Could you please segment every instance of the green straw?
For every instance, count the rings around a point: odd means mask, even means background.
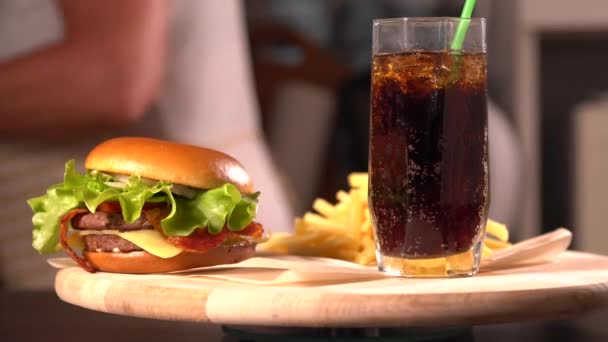
[[[458,25],[454,38],[451,45],[451,50],[461,50],[468,28],[470,21],[471,16],[474,9],[475,4],[476,0],[466,0],[462,11],[461,18]]]

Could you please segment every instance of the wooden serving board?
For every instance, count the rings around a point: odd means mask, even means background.
[[[566,252],[554,263],[481,273],[471,278],[441,279],[406,279],[387,277],[377,279],[327,284],[253,285],[226,281],[203,277],[188,277],[181,275],[131,275],[102,273],[90,274],[75,266],[58,271],[55,284],[56,292],[62,300],[86,308],[116,314],[161,319],[211,322],[219,324],[308,327],[381,327],[467,325],[559,318],[608,306],[608,257],[575,252]]]

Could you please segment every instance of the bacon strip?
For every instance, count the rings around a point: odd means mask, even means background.
[[[212,249],[214,249],[227,239],[228,235],[228,231],[225,229],[217,234],[211,234],[205,229],[196,229],[193,233],[188,236],[167,236],[166,240],[175,246],[183,250],[198,253],[205,253]]]
[[[60,225],[60,241],[61,245],[66,253],[77,263],[85,270],[92,273],[96,272],[95,268],[83,257],[79,256],[69,245],[67,241],[68,225],[72,218],[77,215],[81,213],[88,213],[89,211],[85,209],[73,209],[61,218]]]
[[[196,229],[190,236],[165,236],[166,240],[178,248],[188,251],[198,253],[205,253],[217,247],[224,242],[228,240],[234,239],[235,236],[250,236],[254,238],[258,238],[261,237],[264,231],[262,225],[256,222],[252,222],[241,231],[230,231],[225,227],[219,234],[211,234],[205,229]]]
[[[246,236],[250,236],[254,238],[260,238],[264,232],[263,226],[260,223],[256,222],[251,222],[250,224],[246,226],[243,230],[234,232],[235,233],[239,235]]]

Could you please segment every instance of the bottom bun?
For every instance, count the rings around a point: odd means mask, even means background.
[[[223,264],[230,264],[239,262],[254,257],[256,243],[248,243],[239,245],[226,247],[218,247],[206,253],[183,252],[173,257],[164,259],[156,256],[144,251],[139,251],[124,253],[102,252],[93,252],[85,251],[82,255],[99,271],[117,273],[128,273],[137,274],[158,273],[176,271],[199,267],[205,267]]]

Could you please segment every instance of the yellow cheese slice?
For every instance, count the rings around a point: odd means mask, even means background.
[[[122,232],[118,230],[98,230],[96,231],[90,230],[80,231],[80,235],[103,234],[113,234],[131,242],[149,253],[162,258],[167,258],[174,257],[183,251],[168,242],[167,242],[159,232],[155,230],[142,230],[126,231]]]

